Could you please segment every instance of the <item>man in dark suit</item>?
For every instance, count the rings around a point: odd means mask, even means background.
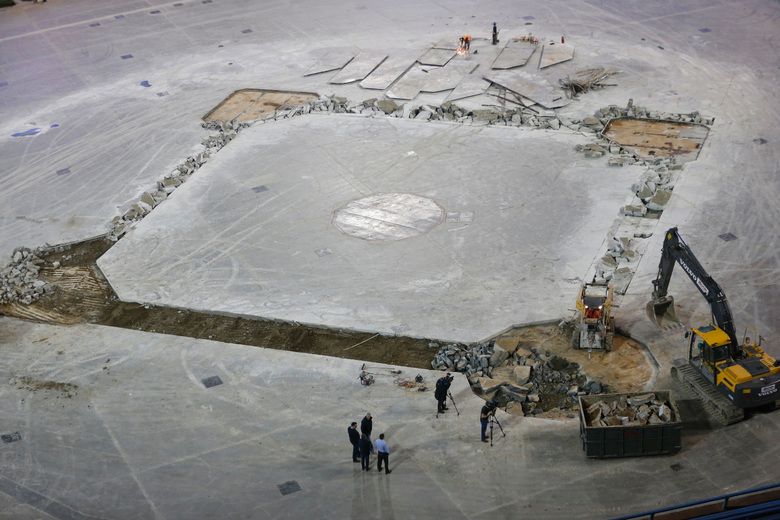
[[[353,448],[352,458],[354,463],[360,462],[360,451],[359,447],[360,435],[357,429],[357,422],[352,422],[348,428],[348,432],[350,443],[352,444]]]
[[[361,466],[362,470],[369,471],[370,469],[370,453],[374,452],[373,444],[369,436],[365,434],[363,434],[359,442],[361,459]]]
[[[445,376],[437,380],[435,388],[434,396],[438,403],[437,413],[444,413],[448,408],[446,405],[446,401],[451,383],[454,378],[449,371]]]
[[[361,433],[370,437],[372,429],[372,417],[370,413],[367,413],[365,417],[361,420]]]

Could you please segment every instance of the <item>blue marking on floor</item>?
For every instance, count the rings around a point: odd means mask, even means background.
[[[33,136],[37,135],[42,130],[39,128],[32,128],[21,132],[17,132],[13,134],[12,133],[12,137],[16,137]]]

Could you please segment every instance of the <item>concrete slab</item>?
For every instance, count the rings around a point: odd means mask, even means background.
[[[524,66],[529,60],[539,46],[526,41],[513,40],[509,40],[497,58],[490,67],[493,69],[509,69]]]
[[[438,66],[445,66],[456,54],[454,50],[447,48],[442,49],[432,48],[423,53],[417,60],[421,65]]]
[[[362,81],[360,82],[360,86],[365,89],[372,89],[383,90],[389,87],[400,77],[412,67],[416,62],[414,57],[406,55],[391,55]]]
[[[333,51],[320,56],[306,71],[303,75],[308,76],[329,72],[343,68],[354,59],[355,55],[353,52],[345,51]]]
[[[472,519],[534,517],[555,519],[611,517],[674,502],[681,502],[778,480],[778,468],[764,462],[775,454],[780,414],[760,415],[746,422],[712,433],[690,431],[683,439],[683,450],[676,456],[597,461],[584,458],[576,420],[556,421],[510,417],[498,412],[507,437],[494,432],[495,447],[478,442],[478,416],[482,401],[473,395],[463,377],[456,375],[451,391],[461,413],[436,416],[432,392],[411,392],[393,383],[393,377],[377,376],[375,385],[362,387],[357,378],[361,362],[88,325],[58,327],[0,318],[0,342],[4,355],[0,376],[4,382],[18,375],[79,386],[69,399],[55,390],[30,390],[9,384],[0,385],[0,421],[4,430],[20,431],[21,441],[0,445],[0,503],[13,518],[128,519],[224,517],[229,518],[445,518]],[[345,429],[351,421],[359,421],[366,412],[373,413],[373,434],[386,433],[390,449],[391,475],[362,471],[353,463]],[[440,373],[401,367],[403,378],[421,374],[431,383]],[[302,490],[283,496],[277,486],[295,480]],[[200,379],[218,374],[224,384],[206,389]],[[739,448],[739,459],[725,446]],[[645,492],[650,482],[656,493]]]
[[[395,99],[410,100],[415,98],[422,92],[440,92],[455,89],[465,75],[470,73],[479,65],[473,62],[456,58],[443,67],[428,67],[417,65],[411,69],[396,83],[387,91],[387,97]]]
[[[548,109],[559,108],[568,105],[571,101],[567,99],[565,93],[559,89],[552,86],[543,78],[521,70],[514,70],[510,71],[491,71],[482,74],[484,78],[535,102]]]
[[[542,48],[539,67],[541,69],[573,59],[574,55],[574,47],[570,45],[556,42],[547,42]]]
[[[465,341],[478,341],[511,325],[557,318],[568,312],[579,284],[598,251],[617,212],[631,197],[630,186],[637,175],[605,166],[607,161],[584,159],[573,147],[586,139],[557,132],[455,125],[351,116],[310,116],[249,128],[98,261],[99,265],[122,299],[274,318],[337,327]],[[333,215],[369,196],[394,193],[414,195],[434,202],[448,214],[445,220],[406,240],[362,240],[341,232]],[[408,211],[383,205],[373,217],[386,230],[403,223],[391,215],[411,215]],[[269,190],[256,194],[251,187],[264,184]],[[407,222],[403,229],[420,228]]]
[[[355,57],[352,61],[337,74],[328,81],[332,84],[341,84],[350,83],[363,80],[383,62],[388,57],[387,54],[380,52],[362,52]]]
[[[454,101],[482,94],[486,91],[489,86],[489,82],[483,78],[479,71],[474,72],[463,77],[463,78],[447,97],[447,101]]]

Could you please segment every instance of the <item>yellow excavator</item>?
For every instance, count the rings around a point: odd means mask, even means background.
[[[679,323],[674,311],[674,299],[667,292],[675,264],[679,264],[682,269],[709,303],[714,324],[703,326],[686,331],[685,336],[688,340],[688,359],[675,361],[671,376],[696,393],[712,416],[722,424],[731,424],[743,420],[745,409],[774,408],[780,396],[780,362],[765,352],[760,342],[754,345],[748,338],[739,344],[730,308],[725,295],[718,283],[709,276],[680,236],[676,227],[666,231],[657,278],[653,282],[653,299],[648,305],[648,314],[656,324],[663,327],[670,321]]]

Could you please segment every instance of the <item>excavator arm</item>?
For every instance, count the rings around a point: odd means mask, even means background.
[[[731,343],[729,348],[732,358],[737,359],[739,355],[739,346],[731,311],[725,295],[717,282],[710,276],[699,262],[689,247],[681,238],[676,227],[668,230],[665,235],[657,277],[653,281],[653,300],[648,306],[650,316],[653,321],[660,325],[666,321],[672,320],[677,321],[674,312],[674,300],[667,292],[675,264],[679,264],[682,269],[688,276],[710,305],[712,315],[716,325],[728,335]]]

